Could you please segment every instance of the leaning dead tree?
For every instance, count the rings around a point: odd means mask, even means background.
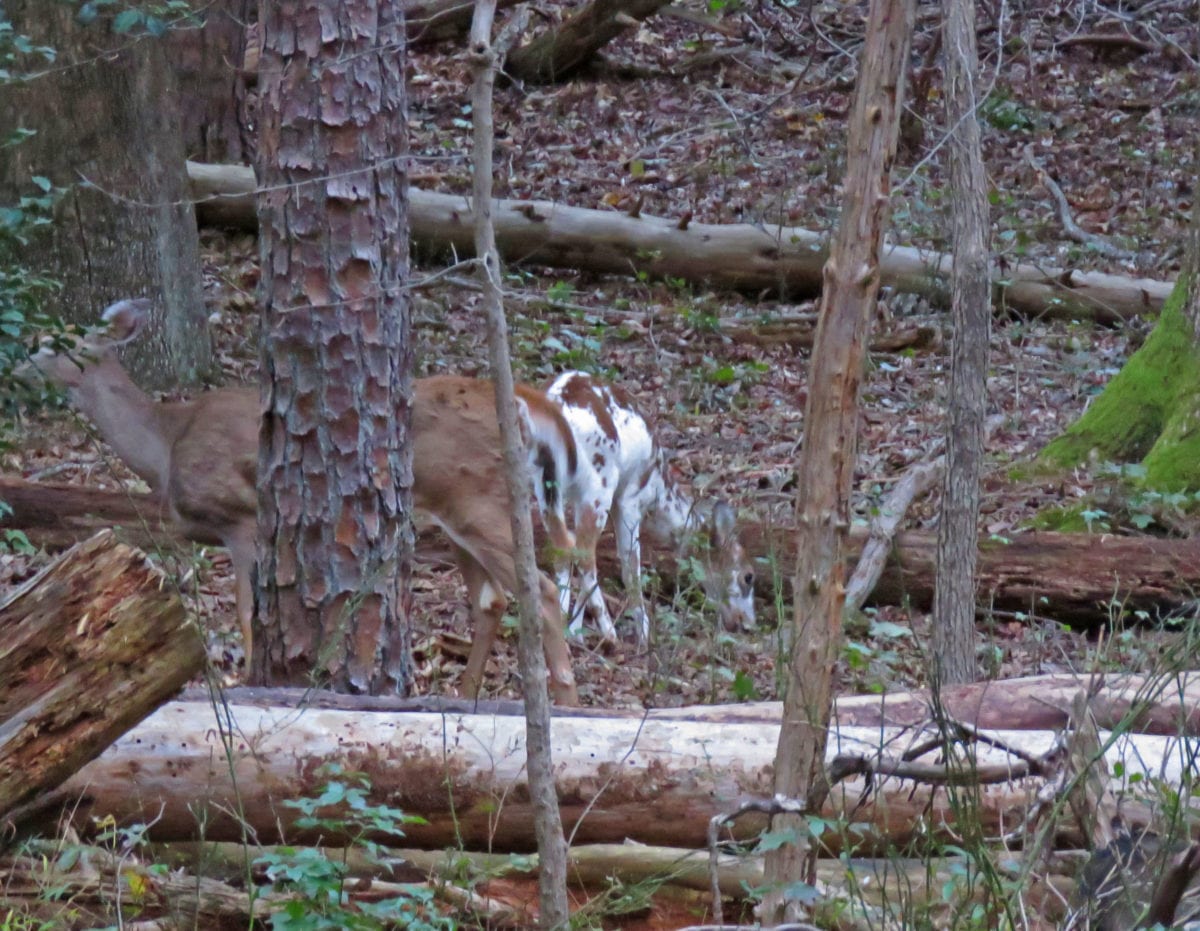
[[[822,808],[829,789],[825,760],[832,705],[832,676],[842,645],[842,621],[845,598],[845,555],[856,454],[859,395],[871,318],[880,282],[880,256],[884,229],[889,218],[890,172],[896,150],[906,63],[915,11],[915,0],[871,0],[850,124],[841,220],[825,266],[820,320],[810,368],[803,444],[797,469],[797,557],[793,583],[794,615],[783,721],[774,765],[773,796],[793,800],[811,814]],[[804,918],[802,906],[786,892],[788,884],[811,880],[815,865],[801,813],[780,811],[772,821],[772,831],[793,833],[793,839],[766,854],[765,871],[768,889],[761,909],[765,925]]]
[[[498,246],[505,261],[623,275],[643,273],[754,293],[784,293],[790,298],[816,297],[822,287],[822,268],[828,255],[825,236],[802,228],[710,224],[573,207],[542,201],[496,200],[492,208]],[[993,306],[1025,314],[1113,323],[1158,311],[1171,291],[1171,283],[1024,263],[1008,268],[991,282]],[[253,194],[255,183],[253,171],[243,166],[187,164],[199,222],[254,230]],[[473,256],[473,220],[469,202],[461,196],[410,189],[411,234],[418,249],[439,254]],[[885,249],[880,261],[880,283],[902,292],[923,294],[939,306],[949,306],[950,256],[897,246]]]
[[[0,629],[5,633],[0,655],[0,825],[22,821],[40,807],[40,800],[175,693],[204,666],[205,650],[198,628],[186,618],[181,601],[141,552],[119,543],[107,530],[67,552],[0,604]]]

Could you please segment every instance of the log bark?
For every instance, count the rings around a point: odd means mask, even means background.
[[[828,246],[822,234],[798,228],[766,229],[748,224],[682,224],[676,220],[570,207],[549,202],[498,200],[492,205],[498,246],[504,261],[624,275],[642,272],[741,291],[784,293],[793,298],[818,295]],[[999,309],[1063,319],[1088,319],[1110,324],[1159,311],[1170,292],[1172,283],[1025,263],[996,270],[992,283],[993,304]],[[256,182],[252,169],[234,165],[187,163],[197,215],[202,224],[256,230],[253,197]],[[464,196],[410,189],[410,218],[415,245],[425,251],[473,256],[473,215]],[[880,282],[901,292],[922,294],[940,306],[949,306],[950,256],[896,245],[883,251]]]
[[[197,627],[186,618],[181,601],[139,551],[119,543],[107,530],[64,554],[0,605],[0,627],[5,633],[0,653],[0,819],[56,787],[170,697],[204,666],[205,649]]]
[[[23,530],[36,545],[53,550],[66,548],[101,530],[117,527],[123,541],[142,548],[153,548],[165,542],[182,542],[183,538],[169,521],[164,521],[160,498],[144,493],[105,490],[63,483],[36,483],[13,477],[0,477],[0,500],[12,507],[12,513],[0,519],[0,527]]]
[[[1100,729],[1155,735],[1200,737],[1200,671],[1151,676],[1117,673],[1041,675],[947,687],[940,692],[940,704],[947,718],[981,729],[1058,730],[1067,725],[1075,696],[1083,689],[1091,692],[1089,709]],[[513,700],[470,700],[437,696],[409,698],[349,695],[314,689],[269,689],[238,686],[222,693],[230,703],[240,705],[305,707],[363,714],[363,728],[371,712],[455,714],[473,713],[494,716],[523,715],[523,703]],[[634,718],[661,721],[779,724],[783,703],[763,701],[733,704],[651,709],[631,708],[553,708],[555,717]],[[844,695],[835,700],[834,721],[841,726],[874,727],[913,727],[930,720],[930,694],[920,690],[866,695]],[[203,703],[209,697],[206,688],[186,688],[180,700]]]
[[[609,888],[614,880],[631,887],[645,882],[706,892],[710,889],[709,855],[706,851],[635,844],[596,844],[575,846],[568,851],[570,881],[573,887]],[[388,849],[382,863],[365,855],[361,847],[323,849],[326,858],[346,864],[349,877],[410,882],[426,880],[461,883],[465,870],[470,879],[503,879],[535,876],[539,869],[536,857],[516,858],[504,852],[482,853],[459,850]],[[961,872],[961,862],[953,858],[928,860],[892,858],[882,859],[818,860],[817,877],[835,898],[846,895],[847,874],[854,876],[853,897],[880,908],[895,908],[900,903],[942,899],[946,884]],[[211,880],[238,882],[245,879],[247,848],[240,844],[196,842],[151,845],[151,860]],[[738,900],[747,898],[747,891],[763,885],[761,855],[749,853],[740,855],[721,854],[717,864],[718,884],[722,896]],[[1074,877],[1076,863],[1049,865],[1070,870],[1068,874],[1047,873],[1024,891],[1052,909],[1047,917],[1059,920],[1074,888],[1067,875]],[[251,860],[272,848],[250,848]]]
[[[591,0],[555,27],[508,54],[505,70],[510,77],[520,82],[543,84],[565,81],[576,75],[582,67],[589,63],[602,47],[640,21],[645,20],[667,4],[670,0]]]
[[[300,812],[281,804],[286,800],[317,795],[325,782],[321,766],[334,762],[370,777],[372,798],[428,819],[406,827],[406,844],[426,849],[459,844],[468,849],[532,850],[534,842],[525,764],[524,721],[519,717],[417,713],[360,713],[284,707],[227,706],[234,730],[221,733],[208,703],[176,702],[163,707],[72,778],[65,787],[89,798],[91,817],[113,816],[120,823],[154,820],[148,831],[155,840],[242,840],[249,830],[261,844],[318,842],[317,834],[296,827]],[[779,725],[566,716],[554,718],[556,783],[564,825],[575,844],[637,842],[697,848],[705,846],[708,819],[768,793]],[[873,793],[858,778],[837,785],[826,804],[824,815],[872,825],[868,831],[846,835],[868,852],[926,837],[950,839],[960,812],[941,790],[895,778],[879,778]],[[1117,738],[1106,754],[1112,772],[1121,773],[1128,792],[1133,778],[1179,780],[1184,757],[1177,738],[1136,735]],[[969,813],[989,836],[1017,827],[1041,782],[1031,779],[981,788],[979,810]],[[913,737],[898,728],[840,728],[829,744],[839,752],[900,752]],[[1055,733],[1002,731],[993,736],[1034,756],[1044,753],[1055,740]],[[753,815],[736,822],[733,836],[750,839],[763,829],[764,819]],[[977,746],[979,767],[999,767],[1009,759],[994,747]],[[1125,809],[1130,823],[1147,820],[1132,803]],[[347,841],[325,829],[318,840],[328,845]],[[844,840],[831,830],[826,846],[839,851]]]
[[[1200,577],[1200,540],[1036,532],[1015,535],[1007,540],[981,539],[978,572],[979,603],[1000,610],[1022,612],[1088,627],[1110,621],[1115,604],[1129,617],[1135,611],[1161,612],[1188,603],[1195,597],[1190,580]],[[180,539],[157,521],[158,501],[148,495],[100,491],[69,485],[42,485],[5,477],[0,480],[0,500],[8,502],[14,512],[0,521],[0,527],[24,530],[35,544],[60,547],[99,527],[121,524],[123,536],[142,545]],[[907,600],[923,610],[932,603],[936,539],[931,533],[909,532],[897,535],[891,557],[868,602],[875,604],[901,604]],[[780,565],[791,565],[795,558],[794,538],[786,528],[747,524],[742,531],[748,553],[755,558],[771,557]],[[660,576],[675,577],[675,552],[644,541],[643,552]],[[444,551],[436,530],[420,533],[416,549],[422,559]],[[598,554],[603,572],[614,578],[618,575],[612,538],[605,535]],[[863,534],[852,534],[850,559],[857,559],[863,543]],[[762,574],[763,596],[771,596],[770,577]]]

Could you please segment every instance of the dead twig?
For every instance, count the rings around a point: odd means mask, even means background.
[[[1086,246],[1099,254],[1111,259],[1124,260],[1133,258],[1133,253],[1116,246],[1100,236],[1082,229],[1073,218],[1068,200],[1060,187],[1045,169],[1036,160],[1028,146],[1023,153],[1027,162],[1037,174],[1039,179],[1053,197],[1057,205],[1060,222],[1067,237]]]

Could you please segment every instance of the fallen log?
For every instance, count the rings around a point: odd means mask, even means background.
[[[41,923],[27,927],[66,928],[89,928],[119,925],[115,918],[133,909],[142,921],[167,920],[150,926],[165,928],[201,928],[216,931],[248,927],[252,915],[265,927],[271,913],[287,901],[285,897],[259,895],[252,901],[246,892],[218,881],[164,872],[92,847],[85,857],[73,856],[61,865],[55,858],[22,856],[0,858],[0,869],[6,880],[0,892],[0,913],[9,912],[38,919]],[[127,916],[123,927],[133,927]]]
[[[1179,539],[1031,532],[1001,540],[989,537],[980,540],[977,592],[980,604],[995,609],[1020,612],[1089,627],[1111,622],[1115,611],[1126,618],[1143,611],[1154,615],[1194,602],[1194,585],[1200,577],[1200,538]],[[39,546],[60,546],[99,526],[121,525],[124,536],[148,546],[181,538],[157,522],[158,500],[148,495],[97,491],[69,485],[40,485],[6,477],[0,480],[0,500],[7,501],[13,512],[0,520],[0,527],[24,530]],[[909,532],[897,535],[888,562],[868,601],[873,604],[911,604],[924,609],[932,603],[936,553],[936,534]],[[787,528],[748,524],[741,531],[749,555],[786,567],[795,565],[795,535]],[[643,553],[660,577],[674,579],[677,573],[675,550],[643,542]],[[598,555],[605,577],[619,577],[612,535],[603,536]],[[441,554],[444,546],[437,531],[420,532],[417,555],[426,558]],[[850,560],[858,560],[866,532],[852,532]],[[758,580],[763,597],[772,597],[774,580],[764,571]]]
[[[326,780],[322,767],[334,763],[370,777],[372,798],[426,819],[426,823],[406,825],[406,844],[426,849],[460,844],[469,849],[533,850],[535,843],[525,771],[524,720],[518,717],[374,712],[370,714],[284,707],[224,706],[234,723],[218,729],[210,705],[177,701],[162,708],[72,778],[67,788],[87,797],[92,818],[112,816],[119,823],[152,820],[149,835],[155,840],[243,840],[248,832],[261,843],[346,843],[336,829],[307,830],[296,823],[301,813],[283,802],[320,795]],[[564,716],[554,718],[555,774],[564,828],[575,843],[635,842],[696,848],[705,846],[708,821],[752,798],[769,797],[779,725]],[[869,784],[857,776],[836,785],[822,814],[856,825],[842,834],[831,827],[822,838],[833,853],[852,845],[862,854],[929,839],[950,840],[965,809],[938,787],[879,774]],[[1105,757],[1125,790],[1157,780],[1178,780],[1188,762],[1177,738],[1127,735],[1115,738]],[[1001,834],[1019,827],[1041,781],[1026,780],[980,786],[977,806],[966,813],[986,836]],[[840,727],[829,741],[831,754],[898,754],[917,737],[905,729]],[[1053,732],[988,732],[998,745],[975,745],[980,770],[1019,765],[997,747],[1010,746],[1033,758],[1045,754],[1057,738]],[[732,836],[750,839],[763,829],[766,819],[752,815],[736,822]],[[1148,816],[1127,811],[1131,824]]]
[[[548,202],[496,200],[492,210],[498,247],[505,261],[620,275],[649,274],[753,293],[784,293],[790,298],[815,297],[820,291],[828,244],[822,234],[798,228],[765,228],[749,224],[687,224],[664,218],[564,206]],[[1173,283],[1060,268],[1023,264],[996,270],[992,297],[996,307],[1031,315],[1112,323],[1157,312],[1172,289]],[[257,228],[254,172],[249,167],[188,162],[187,169],[199,223],[253,230]],[[410,189],[410,219],[413,242],[430,252],[474,255],[472,214],[466,197],[418,190]],[[883,284],[901,292],[922,294],[938,306],[949,306],[950,256],[895,245],[884,253],[880,271]]]
[[[0,630],[5,631],[0,653],[0,820],[19,821],[19,810],[55,788],[175,693],[204,666],[205,650],[199,631],[185,616],[181,601],[141,552],[117,542],[107,530],[73,548],[16,591],[0,607]]]
[[[1164,736],[1200,737],[1200,672],[1182,671],[1174,674],[1140,675],[1121,673],[1074,674],[1065,673],[947,686],[939,694],[938,703],[945,718],[971,728],[997,730],[1059,730],[1068,724],[1073,700],[1081,690],[1089,693],[1089,711],[1100,729]],[[234,705],[279,706],[361,712],[424,712],[438,714],[483,714],[493,716],[518,716],[524,714],[522,703],[515,700],[469,700],[436,695],[410,698],[350,695],[315,689],[244,687],[225,689],[224,698]],[[556,717],[634,718],[659,721],[778,724],[783,710],[781,701],[763,701],[650,709],[554,708]],[[870,727],[916,727],[932,720],[932,697],[927,691],[902,691],[879,694],[842,696],[835,700],[834,720],[841,726]],[[185,688],[181,700],[200,703],[208,699],[205,688]]]
[[[948,882],[963,874],[965,862],[957,858],[909,859],[894,857],[880,860],[855,858],[844,861],[825,858],[817,860],[817,879],[835,900],[849,894],[876,907],[902,909],[904,904],[942,899]],[[705,851],[634,844],[575,845],[568,850],[568,878],[572,886],[609,887],[614,880],[629,887],[648,882],[706,892],[710,889],[709,854]],[[382,858],[371,858],[360,847],[323,849],[326,858],[346,865],[349,877],[413,882],[423,879],[472,884],[488,878],[535,877],[538,872],[537,855],[516,858],[506,853],[481,853],[459,850],[430,851],[391,848],[380,851]],[[245,878],[247,861],[276,848],[245,847],[241,844],[202,842],[151,845],[152,861],[208,879],[235,883]],[[763,883],[762,854],[720,855],[717,866],[720,894],[731,899],[742,899]],[[1057,900],[1060,906],[1047,917],[1062,918],[1064,903],[1069,900],[1077,865],[1071,862],[1066,874],[1049,873],[1026,888],[1041,908]]]
[[[562,22],[509,53],[505,61],[504,75],[520,83],[544,84],[568,81],[589,62],[604,45],[652,15],[670,0],[590,0],[573,12]]]
[[[10,515],[0,517],[0,527],[23,530],[36,545],[52,550],[65,548],[101,530],[119,527],[122,541],[144,549],[153,549],[166,542],[179,543],[184,539],[169,521],[163,521],[161,498],[144,493],[106,490],[64,483],[34,483],[16,477],[0,476],[0,502],[5,502],[12,510]]]

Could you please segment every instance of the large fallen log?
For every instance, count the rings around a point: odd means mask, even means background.
[[[55,788],[178,690],[203,667],[206,651],[196,626],[186,619],[180,600],[140,552],[117,542],[107,530],[72,549],[16,591],[0,607],[0,630],[5,631],[0,650],[0,819],[18,820],[18,810]]]
[[[168,520],[164,522],[161,498],[144,493],[106,490],[63,483],[37,483],[10,476],[0,476],[0,501],[11,507],[11,513],[0,517],[0,527],[24,531],[36,545],[53,550],[67,547],[103,529],[119,528],[122,541],[145,549],[152,549],[165,542],[178,543],[184,539]]]
[[[87,797],[91,816],[148,822],[155,840],[243,840],[248,832],[260,843],[345,843],[335,829],[307,830],[296,825],[301,813],[283,802],[320,794],[326,780],[323,767],[334,763],[370,777],[372,798],[426,819],[426,823],[406,825],[406,845],[429,848],[460,844],[469,849],[532,850],[535,845],[525,772],[524,721],[519,717],[459,714],[355,712],[277,707],[225,706],[234,725],[220,728],[209,704],[175,701],[135,728],[71,780],[66,788]],[[778,725],[563,716],[554,718],[555,773],[564,826],[574,843],[638,842],[699,848],[705,846],[708,821],[752,798],[770,797]],[[876,775],[870,785],[859,776],[842,782],[831,795],[824,814],[856,825],[843,836],[831,829],[824,837],[830,850],[841,850],[848,838],[861,849],[875,851],[925,838],[949,840],[964,809],[938,788],[891,776]],[[1177,738],[1136,735],[1116,738],[1105,757],[1126,785],[1179,780],[1188,761]],[[978,807],[967,812],[986,836],[1010,831],[1022,823],[1040,779],[981,786]],[[841,727],[830,738],[831,753],[873,755],[883,748],[896,756],[918,737],[906,729]],[[995,739],[1037,758],[1056,740],[1052,732],[989,732]],[[975,747],[980,771],[1009,772],[1021,762],[982,742]],[[748,839],[765,827],[761,815],[738,819],[732,834]]]
[[[1182,671],[1174,674],[1140,675],[1121,673],[1072,674],[1068,673],[1024,677],[943,687],[937,702],[945,719],[975,728],[998,730],[1058,730],[1067,725],[1075,696],[1083,690],[1089,694],[1089,710],[1098,728],[1163,736],[1200,737],[1200,671]],[[514,700],[469,700],[442,696],[400,697],[350,695],[315,689],[236,687],[224,691],[225,700],[240,705],[304,707],[355,712],[425,712],[443,714],[474,713],[501,716],[522,716],[523,704]],[[927,691],[897,692],[868,695],[844,695],[835,700],[834,719],[841,726],[872,727],[914,727],[934,720],[933,699]],[[778,724],[783,710],[781,701],[762,701],[733,704],[688,706],[656,709],[555,708],[557,716],[626,717],[697,722]],[[186,689],[180,698],[186,701],[204,701],[208,694],[200,687]]]
[[[784,293],[793,299],[818,295],[828,248],[824,235],[799,228],[689,223],[656,217],[570,207],[549,202],[497,200],[492,209],[498,246],[505,261],[624,275],[643,273],[754,293]],[[1063,319],[1089,318],[1107,324],[1159,311],[1173,283],[1026,264],[996,270],[992,297],[997,307]],[[187,168],[198,219],[202,224],[257,229],[254,171],[246,166],[188,163]],[[410,221],[414,242],[428,251],[473,256],[473,217],[466,197],[425,191],[410,189]],[[895,245],[884,254],[881,267],[882,283],[902,292],[923,294],[939,305],[949,306],[950,256]]]
[[[981,538],[978,572],[979,603],[989,607],[1089,626],[1110,622],[1116,612],[1128,618],[1140,611],[1156,614],[1192,603],[1200,571],[1200,538],[1177,539],[1037,532],[1012,535],[1008,540]],[[58,546],[95,527],[120,524],[128,538],[147,544],[165,539],[155,517],[159,512],[158,500],[148,495],[93,491],[74,486],[39,485],[5,477],[0,480],[0,499],[9,503],[13,513],[0,520],[0,526],[24,530],[36,544]],[[917,531],[897,535],[889,562],[869,600],[875,604],[911,604],[923,609],[932,603],[937,535]],[[786,528],[747,524],[742,532],[749,555],[787,568],[795,564],[795,535]],[[676,577],[675,550],[644,542],[643,553],[663,578]],[[612,536],[604,535],[598,555],[606,577],[618,577]],[[418,541],[419,556],[442,552],[437,531],[424,531]],[[758,574],[763,596],[772,597],[773,579],[766,572]],[[852,534],[850,559],[858,559],[864,534]]]

